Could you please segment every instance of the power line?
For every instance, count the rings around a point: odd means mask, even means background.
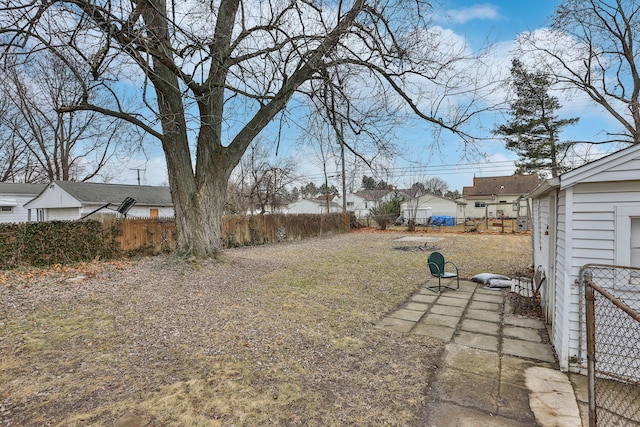
[[[504,172],[513,172],[514,168],[514,161],[509,160],[497,161],[479,163],[438,164],[440,165],[427,165],[423,164],[410,166],[381,168],[381,171],[371,170],[371,173],[381,176],[388,176],[409,178],[413,175],[420,174],[435,176],[436,175],[450,175],[464,173],[481,172],[488,169],[493,174]],[[304,174],[305,178],[311,180],[324,178],[323,174]]]

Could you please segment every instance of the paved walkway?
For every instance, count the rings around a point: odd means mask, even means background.
[[[426,426],[442,427],[465,426],[558,426],[569,427],[582,425],[574,391],[567,375],[559,371],[543,322],[539,320],[512,315],[508,301],[500,290],[491,290],[472,282],[461,281],[459,291],[447,290],[437,294],[423,287],[402,307],[381,321],[377,327],[405,333],[419,334],[443,340],[447,343],[443,358],[438,364],[441,368],[429,396],[431,400]]]

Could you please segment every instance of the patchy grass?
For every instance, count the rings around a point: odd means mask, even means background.
[[[115,268],[90,267],[96,274],[80,282],[66,282],[63,271],[43,272],[30,276],[20,271],[15,285],[8,276],[0,296],[0,424],[12,426],[111,426],[125,416],[161,426],[292,425],[317,426],[342,425],[420,425],[428,402],[426,398],[443,351],[442,341],[376,329],[375,324],[405,301],[426,279],[427,246],[396,239],[409,233],[385,232],[360,232],[287,244],[228,250],[224,262],[206,261],[194,268],[167,257],[149,258]],[[428,244],[459,265],[463,278],[485,271],[508,274],[521,269],[530,263],[529,235],[427,234],[442,239]],[[397,250],[401,246],[414,246],[413,250]],[[79,272],[68,271],[70,278]]]

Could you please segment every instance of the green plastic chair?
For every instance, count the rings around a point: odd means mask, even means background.
[[[437,293],[441,292],[442,288],[446,288],[454,290],[459,290],[459,274],[457,266],[452,261],[446,261],[443,255],[438,252],[432,252],[428,258],[429,269],[432,276],[438,278],[438,285],[426,286],[426,288]],[[448,284],[442,284],[442,279],[450,279]],[[455,270],[455,273],[451,271],[447,272],[446,269],[447,265],[451,267],[450,270]],[[457,285],[455,288],[451,286],[455,278]]]

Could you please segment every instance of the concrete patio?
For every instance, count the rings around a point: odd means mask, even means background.
[[[466,426],[583,426],[573,387],[566,374],[560,372],[543,322],[538,319],[512,315],[509,302],[502,290],[488,289],[483,285],[461,280],[459,290],[444,289],[438,294],[426,288],[427,283],[400,308],[380,321],[377,327],[402,333],[423,335],[447,342],[442,360],[436,361],[440,369],[436,382],[428,394],[431,401],[425,425],[441,427]]]

